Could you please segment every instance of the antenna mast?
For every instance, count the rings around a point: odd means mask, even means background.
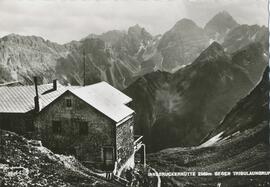
[[[83,71],[84,71],[83,78],[83,86],[87,85],[86,84],[86,68],[85,70],[86,62],[86,58],[85,47],[83,50],[83,66],[84,64]]]

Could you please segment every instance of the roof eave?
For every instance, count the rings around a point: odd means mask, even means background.
[[[126,121],[133,117],[134,112],[133,112],[121,120],[117,122],[116,123],[116,127],[122,124]]]

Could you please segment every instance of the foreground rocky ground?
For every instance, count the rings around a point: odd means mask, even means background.
[[[157,153],[148,156],[148,163],[159,172],[193,172],[191,171],[202,172],[233,171],[269,171],[270,165],[269,166],[270,152],[269,144],[262,141],[268,131],[268,127],[267,124],[262,124],[256,128],[245,132],[245,133],[238,137],[233,137],[230,139],[224,140],[212,146],[199,148],[175,148],[167,149]],[[231,176],[213,177],[209,176],[203,177],[183,177],[179,176],[177,177],[161,177],[162,182],[162,186],[187,186],[191,187],[204,186],[211,186],[216,187],[218,183],[223,184],[220,186],[233,187],[238,187],[240,186],[245,187],[266,186],[270,186],[270,181],[269,176]]]
[[[121,185],[114,182],[107,181],[97,176],[89,170],[81,165],[74,157],[54,154],[49,150],[44,147],[38,142],[30,141],[14,133],[6,131],[0,130],[0,186],[17,186],[15,187],[24,186],[112,186],[119,186]]]
[[[28,186],[92,186],[99,187],[104,186],[108,187],[125,186],[124,183],[116,179],[112,180],[107,180],[96,173],[88,169],[82,165],[72,156],[68,156],[55,154],[48,149],[42,146],[40,141],[29,140],[15,133],[8,131],[0,130],[0,187],[9,186],[19,187]],[[148,166],[144,169],[143,165],[138,163],[133,171],[132,177],[132,181],[128,186],[137,187],[153,187],[157,186],[157,178],[149,178],[147,174],[153,169]],[[123,173],[122,179],[125,178],[125,174]]]

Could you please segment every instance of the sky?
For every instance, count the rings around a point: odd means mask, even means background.
[[[0,0],[0,37],[13,33],[24,35],[36,35],[55,42],[62,43],[66,43],[75,40],[79,40],[91,33],[100,34],[109,30],[126,30],[131,26],[138,24],[143,27],[149,32],[154,35],[158,34],[162,34],[172,28],[175,23],[183,18],[189,18],[196,22],[199,26],[203,27],[216,13],[225,10],[231,14],[238,23],[253,25],[251,24],[268,25],[268,11],[267,0]]]

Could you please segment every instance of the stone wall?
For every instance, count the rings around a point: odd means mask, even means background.
[[[103,114],[69,92],[67,92],[61,96],[50,105],[39,113],[34,122],[37,129],[37,137],[42,140],[42,143],[49,148],[58,153],[69,154],[73,154],[81,161],[91,163],[94,167],[99,168],[102,166],[102,146],[115,146],[115,126],[114,122]],[[61,121],[61,133],[53,133],[52,122],[53,121]],[[79,124],[82,122],[87,123],[88,130],[88,134],[81,134]],[[67,107],[66,99],[71,99],[71,107]]]
[[[117,169],[119,169],[132,155],[134,151],[134,133],[133,135],[134,118],[132,117],[130,118],[122,124],[118,125],[116,129],[116,138],[117,158],[118,164]]]
[[[34,130],[33,120],[34,116],[30,112],[28,113],[0,113],[0,129],[11,131],[27,137],[27,138],[31,138],[31,134]]]

